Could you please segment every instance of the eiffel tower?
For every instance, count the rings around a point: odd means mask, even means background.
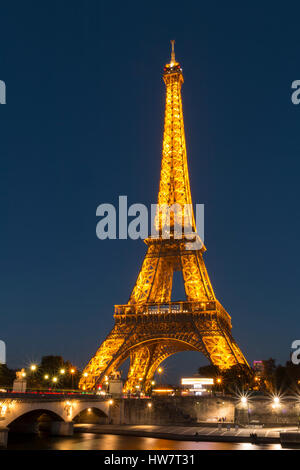
[[[196,229],[193,209],[183,214],[184,207],[192,207],[186,150],[181,93],[183,78],[182,70],[179,63],[175,61],[174,40],[172,44],[171,60],[164,68],[163,79],[166,86],[165,117],[160,181],[157,210],[154,222],[158,235],[148,237],[145,241],[148,249],[127,305],[115,305],[115,323],[113,328],[85,368],[79,386],[85,390],[95,389],[117,370],[126,359],[130,356],[130,365],[125,387],[125,391],[149,390],[154,375],[161,362],[177,352],[190,350],[202,352],[219,371],[236,366],[248,371],[249,365],[231,334],[231,318],[216,298],[203,259],[204,245],[200,244],[198,249],[190,249],[191,237],[178,237],[177,230],[184,221],[192,228],[192,233],[196,234]],[[186,300],[178,302],[171,302],[172,283],[174,271],[182,271]],[[169,219],[169,237],[165,236],[166,214],[161,208],[174,206],[178,209],[170,212]]]

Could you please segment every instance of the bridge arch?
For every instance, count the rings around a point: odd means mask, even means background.
[[[40,409],[31,410],[19,415],[18,417],[11,421],[7,424],[8,428],[13,430],[14,428],[18,428],[23,425],[34,424],[38,424],[42,422],[57,421],[64,421],[62,417],[58,414],[52,411],[47,409],[39,408]]]
[[[92,424],[107,424],[109,419],[109,415],[108,410],[103,410],[102,408],[92,405],[94,406],[82,407],[82,408],[78,413],[77,410],[73,417],[73,421],[76,423],[80,423],[85,424],[87,423]]]
[[[63,407],[55,406],[55,403],[47,403],[43,404],[39,403],[31,403],[33,402],[25,403],[18,402],[13,404],[5,420],[5,425],[8,426],[19,423],[28,421],[33,422],[37,421],[42,415],[46,415],[54,420],[59,421],[65,421],[64,411]]]
[[[90,403],[84,402],[78,403],[73,413],[73,419],[79,418],[78,417],[78,416],[89,410],[103,417],[108,418],[109,414],[109,403],[105,401],[102,402],[96,403]]]

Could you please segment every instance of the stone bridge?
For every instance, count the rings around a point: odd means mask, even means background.
[[[103,397],[98,395],[86,394],[59,394],[37,393],[0,393],[0,447],[6,447],[7,443],[8,431],[11,430],[19,432],[30,433],[38,432],[38,428],[49,431],[53,435],[73,435],[73,421],[81,414],[85,412],[92,412],[102,416],[105,422],[109,422],[110,408],[113,402],[110,397]]]

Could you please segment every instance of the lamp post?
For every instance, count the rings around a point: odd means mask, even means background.
[[[160,376],[160,382],[159,380],[161,386],[162,383],[161,378],[161,376],[163,372],[163,368],[161,367],[160,366],[157,370],[157,371]]]
[[[152,418],[151,420],[152,416],[151,411],[152,407],[152,403],[150,402],[147,403],[147,408],[149,412],[148,416],[149,420],[149,424],[153,423],[152,422]]]
[[[56,384],[58,380],[57,377],[54,376],[52,379],[52,383],[55,384]],[[55,386],[54,384],[54,388],[55,390]]]
[[[279,421],[279,413],[280,407],[281,405],[279,396],[274,396],[272,405],[272,409],[274,410],[276,417],[277,425]]]
[[[109,423],[107,424],[111,424],[112,418],[112,411],[111,413],[112,406],[114,403],[114,402],[111,398],[108,403],[109,404],[108,415],[108,419]]]
[[[222,381],[223,382],[221,377],[218,377],[216,380],[216,382],[218,386],[218,388],[219,386],[221,390],[223,395],[224,395],[224,389],[222,385]]]
[[[73,368],[70,369],[71,379],[71,386],[73,390],[74,387],[74,383],[73,385],[74,379],[73,381],[74,377],[75,369]]]
[[[249,407],[248,400],[247,396],[243,395],[240,400],[240,401],[242,408],[247,409],[247,417],[248,425],[250,424]]]

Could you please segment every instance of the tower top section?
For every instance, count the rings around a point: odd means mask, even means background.
[[[175,63],[175,49],[174,51],[175,40],[171,40],[171,42],[170,40],[172,48],[171,55],[171,63]]]
[[[177,74],[178,75],[180,74],[182,77],[182,70],[179,63],[177,61],[176,63],[175,55],[175,51],[174,47],[175,43],[175,40],[171,40],[171,57],[170,62],[165,65],[164,70],[164,77],[171,75]]]

